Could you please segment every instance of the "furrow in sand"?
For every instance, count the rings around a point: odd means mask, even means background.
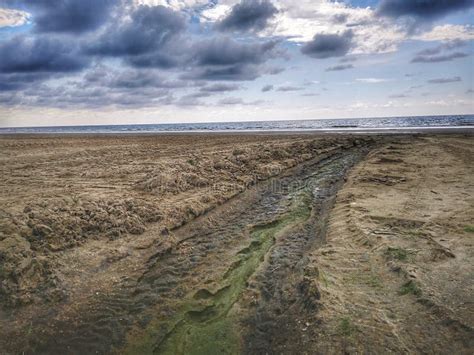
[[[293,264],[301,264],[305,254],[314,244],[314,240],[322,240],[322,231],[329,204],[347,169],[362,156],[359,151],[353,151],[301,169],[297,174],[289,177],[293,182],[297,181],[292,190],[279,197],[279,192],[270,190],[263,194],[265,208],[260,214],[269,215],[272,211],[283,210],[272,219],[267,219],[257,224],[250,223],[259,220],[257,205],[252,214],[241,216],[241,225],[246,231],[233,239],[238,240],[245,236],[246,244],[235,251],[226,263],[227,267],[220,270],[214,276],[193,285],[173,309],[173,317],[155,317],[146,328],[129,334],[128,342],[125,352],[131,353],[184,354],[237,353],[252,350],[246,348],[241,344],[252,344],[249,334],[256,334],[260,325],[254,318],[263,319],[261,315],[268,312],[267,318],[277,327],[279,320],[274,308],[283,307],[284,300],[267,295],[261,298],[258,308],[248,302],[250,294],[254,291],[262,294],[275,292],[278,287],[285,288],[284,284],[297,282],[296,293],[304,286],[304,275],[302,266],[295,268]],[[271,337],[271,333],[259,337],[268,341]],[[223,238],[223,235],[215,235],[210,238]],[[303,297],[303,303],[312,301]],[[216,261],[214,267],[220,269]],[[155,264],[153,268],[162,268]],[[210,274],[210,270],[202,270]]]
[[[305,256],[310,249],[322,242],[325,219],[331,200],[349,168],[365,154],[366,147],[355,147],[339,152],[328,154],[326,158],[307,162],[259,185],[236,198],[174,231],[175,245],[166,252],[150,258],[141,275],[124,279],[121,287],[107,294],[101,294],[80,308],[73,320],[69,317],[42,325],[41,329],[47,330],[43,337],[33,337],[28,347],[29,351],[37,353],[68,351],[72,353],[97,352],[178,354],[209,353],[233,353],[258,351],[259,347],[271,345],[272,331],[279,328],[286,318],[280,316],[286,312],[295,319],[303,308],[297,308],[292,304],[312,305],[314,295],[305,277]],[[258,341],[252,338],[258,335]]]

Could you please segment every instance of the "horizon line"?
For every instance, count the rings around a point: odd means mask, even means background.
[[[156,123],[131,123],[109,124],[90,124],[68,125],[52,125],[30,126],[0,126],[0,130],[11,129],[21,129],[44,128],[63,128],[67,127],[71,128],[82,127],[87,127],[128,126],[145,126],[168,125],[181,125],[204,124],[218,124],[241,123],[275,122],[294,121],[307,121],[330,120],[349,120],[372,119],[389,119],[406,118],[429,117],[439,117],[462,116],[474,116],[473,112],[468,114],[453,114],[417,115],[395,116],[381,116],[359,117],[349,117],[327,118],[315,118],[293,119],[280,119],[258,120],[221,121],[210,121],[188,122],[178,122]]]

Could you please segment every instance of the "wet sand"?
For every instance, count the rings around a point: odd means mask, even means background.
[[[323,135],[286,133],[275,134],[62,135],[0,136],[0,243],[1,275],[0,348],[5,353],[111,353],[277,353],[380,352],[386,347],[394,351],[469,351],[474,317],[468,311],[472,287],[473,171],[472,156],[474,145],[470,135]]]

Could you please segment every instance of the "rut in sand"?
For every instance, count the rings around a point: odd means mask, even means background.
[[[368,149],[364,144],[327,154],[306,162],[252,188],[230,201],[174,231],[174,237],[177,241],[174,247],[157,254],[149,259],[141,275],[124,279],[122,287],[109,294],[101,295],[82,312],[74,322],[57,320],[47,328],[55,331],[30,343],[30,348],[38,353],[49,353],[73,348],[76,352],[165,354],[257,353],[264,349],[271,350],[275,341],[284,342],[299,341],[285,337],[285,327],[298,320],[298,315],[315,306],[318,294],[307,277],[306,254],[324,242],[324,225],[334,196],[349,168],[363,157]]]
[[[183,290],[180,294],[170,289],[170,300],[157,307],[152,319],[145,328],[129,334],[129,341],[126,348],[129,353],[186,354],[235,353],[258,351],[262,348],[269,349],[276,333],[283,333],[287,317],[297,317],[297,313],[282,315],[284,307],[292,312],[304,312],[315,300],[304,269],[306,251],[323,242],[326,215],[336,191],[348,169],[363,155],[360,150],[352,150],[301,166],[288,174],[268,182],[253,196],[254,202],[251,208],[219,211],[206,219],[212,223],[202,230],[198,228],[194,236],[181,245],[183,254],[188,249],[187,257],[180,262],[179,251],[167,260],[161,259],[152,266],[143,280],[148,284],[163,284],[170,273],[183,276],[182,282],[170,283]],[[176,272],[180,264],[185,265],[188,258],[195,268]]]

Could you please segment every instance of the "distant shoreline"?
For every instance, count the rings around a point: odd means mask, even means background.
[[[73,134],[101,134],[159,134],[168,133],[172,134],[193,133],[248,133],[252,134],[259,133],[273,133],[277,134],[296,133],[361,133],[391,133],[418,132],[440,130],[461,130],[474,128],[474,115],[426,116],[410,116],[370,118],[294,120],[221,122],[171,123],[141,124],[113,124],[87,125],[24,127],[0,127],[0,134],[22,133]]]
[[[330,135],[334,134],[341,135],[347,134],[350,135],[381,134],[385,135],[396,134],[474,134],[474,126],[450,126],[446,127],[440,126],[434,126],[432,127],[409,127],[363,128],[331,128],[309,129],[281,130],[277,129],[259,130],[194,130],[168,131],[122,131],[100,132],[89,132],[85,131],[79,132],[4,132],[0,128],[0,137],[5,136],[67,136],[112,136],[116,135],[120,136],[125,135],[131,136],[135,135],[139,136],[148,135],[235,135],[289,135],[312,134],[319,135],[326,134]]]

